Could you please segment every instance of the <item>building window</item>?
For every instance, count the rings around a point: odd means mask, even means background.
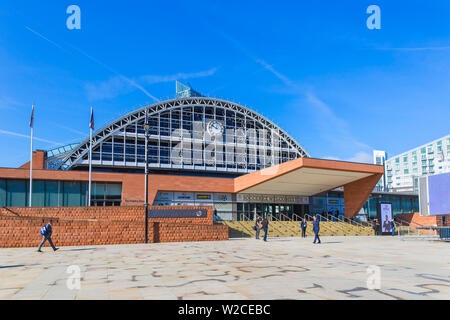
[[[88,193],[88,183],[84,181],[59,181],[33,180],[33,192],[32,203],[33,207],[81,207],[87,205]],[[0,207],[27,207],[29,204],[29,180],[0,179]],[[110,205],[121,206],[121,201],[122,185],[119,183],[99,183],[93,182],[93,204],[97,205],[96,200],[102,201],[100,205]]]

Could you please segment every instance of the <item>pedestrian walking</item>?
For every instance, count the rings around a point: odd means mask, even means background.
[[[396,225],[393,219],[391,222],[392,237],[393,236],[395,236],[395,233]]]
[[[43,237],[43,239],[40,244],[37,251],[42,253],[41,249],[43,245],[47,240],[55,252],[56,251],[60,248],[56,248],[53,243],[51,238],[52,234],[52,226],[50,221],[47,225],[42,227],[40,231],[40,233]]]
[[[314,245],[318,239],[318,242],[320,245],[321,241],[319,235],[320,228],[319,223],[320,223],[319,219],[315,216],[313,218],[313,230],[315,234],[314,243],[313,241]]]
[[[260,239],[260,235],[261,225],[261,218],[258,216],[255,222],[254,230],[256,231],[256,239]]]
[[[269,222],[267,218],[267,216],[265,216],[263,222],[262,221],[262,225],[264,232],[264,241],[267,241],[267,237],[268,233]]]
[[[306,238],[306,236],[307,222],[305,218],[304,218],[301,223],[302,237],[302,238]]]
[[[378,219],[374,219],[372,223],[372,226],[374,231],[374,235],[377,236],[379,235],[380,226],[380,222],[379,224]]]

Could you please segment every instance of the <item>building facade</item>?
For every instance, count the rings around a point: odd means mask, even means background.
[[[380,165],[384,166],[385,168],[387,158],[387,154],[385,151],[375,150],[373,152],[373,164]],[[378,183],[375,189],[377,191],[385,191],[387,188],[386,177],[385,173]]]
[[[450,172],[450,135],[441,138],[391,158],[386,161],[386,173],[388,189],[397,192],[418,192],[418,178],[425,176]]]
[[[382,160],[374,165],[352,163],[311,158],[305,149],[286,132],[264,117],[249,109],[229,101],[204,97],[200,93],[185,85],[177,83],[177,98],[138,109],[108,124],[93,134],[92,163],[93,169],[91,206],[143,206],[145,201],[144,180],[144,170],[147,163],[150,169],[148,201],[151,206],[211,206],[215,208],[219,218],[228,220],[253,218],[256,214],[269,216],[275,219],[290,219],[310,214],[333,215],[353,217],[364,210],[367,199],[373,197],[374,186],[379,185],[384,171]],[[33,188],[32,203],[34,207],[75,207],[88,205],[88,190],[89,138],[80,143],[45,151],[35,151],[34,156]],[[0,207],[24,207],[29,205],[29,163],[17,169],[0,169]],[[404,202],[399,201],[398,212],[410,212],[415,209],[415,199]],[[371,215],[373,206],[368,202],[366,212]],[[151,126],[146,132],[145,122]]]
[[[266,118],[247,108],[228,101],[204,97],[187,86],[177,83],[177,98],[152,105],[132,112],[107,125],[95,133],[93,137],[92,163],[94,170],[117,172],[143,172],[146,164],[146,154],[149,167],[152,172],[207,174],[238,176],[280,164],[292,160],[309,156],[305,149],[286,132]],[[75,146],[68,146],[66,151],[47,158],[45,167],[49,169],[62,170],[87,170],[89,162],[89,138]],[[147,119],[150,126],[149,133],[145,130],[144,123]]]

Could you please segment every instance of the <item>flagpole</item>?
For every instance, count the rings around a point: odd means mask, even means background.
[[[89,190],[88,205],[90,208],[91,204],[91,195],[92,177],[92,129],[90,129],[90,142],[89,159]]]
[[[92,127],[93,127],[92,121],[93,109],[91,105],[91,113],[90,132],[90,138],[89,157],[89,188],[88,193],[89,191],[88,200],[88,206],[91,207],[91,195],[92,177],[92,139],[93,131]]]
[[[30,122],[31,128],[31,133],[30,138],[31,136],[30,151],[30,179],[29,198],[29,207],[32,207],[32,203],[33,181],[33,139],[34,115],[34,103],[32,106],[32,118]]]

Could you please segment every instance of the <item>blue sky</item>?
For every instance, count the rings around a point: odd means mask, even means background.
[[[450,2],[446,0],[421,1],[355,1],[169,1],[38,1],[1,0],[0,6],[0,167],[18,167],[29,160],[28,125],[32,102],[36,103],[35,124],[35,149],[50,149],[61,145],[80,141],[88,136],[90,105],[94,105],[97,128],[144,104],[174,97],[175,79],[190,83],[197,90],[209,96],[225,98],[245,105],[264,115],[287,131],[314,157],[358,161],[369,161],[373,149],[385,150],[392,156],[448,134],[450,129]],[[66,8],[73,3],[81,7],[81,30],[68,30]],[[381,30],[368,30],[366,8],[373,3],[381,7]]]

